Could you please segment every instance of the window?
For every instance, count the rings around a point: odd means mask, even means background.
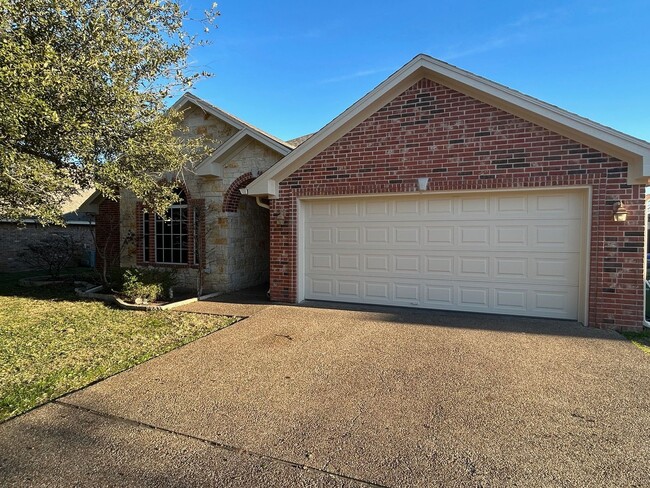
[[[200,205],[195,200],[191,206],[185,191],[180,189],[175,191],[179,199],[176,203],[170,206],[163,217],[143,209],[141,210],[142,238],[139,244],[141,250],[139,254],[142,264],[147,263],[165,265],[185,265],[196,266],[200,264],[200,254],[202,247],[200,241],[201,237],[200,228],[201,216]]]

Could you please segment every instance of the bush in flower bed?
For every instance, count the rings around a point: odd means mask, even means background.
[[[173,285],[175,277],[172,272],[165,270],[163,271],[132,268],[124,270],[122,282],[122,292],[128,300],[137,303],[141,301],[143,303],[155,302],[159,297],[168,295],[169,291]]]

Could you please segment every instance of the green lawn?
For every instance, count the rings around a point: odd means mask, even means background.
[[[74,293],[72,285],[60,285],[50,288],[24,288],[17,286],[17,280],[26,274],[0,274],[0,421],[24,412],[38,405],[152,358],[233,323],[236,319],[170,311],[143,312],[114,309],[100,302],[79,299]]]
[[[646,329],[642,332],[624,332],[623,335],[632,342],[638,347],[646,353],[650,355],[650,330]]]

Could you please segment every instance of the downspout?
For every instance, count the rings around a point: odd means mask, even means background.
[[[261,201],[261,197],[260,196],[256,196],[256,201],[257,205],[266,209],[270,210],[270,206]]]
[[[256,196],[255,198],[257,205],[268,210],[270,210],[270,206],[261,201],[261,197],[260,196]],[[248,195],[248,189],[246,188],[242,188],[239,190],[242,195]]]

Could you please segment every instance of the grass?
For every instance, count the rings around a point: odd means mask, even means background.
[[[36,406],[150,359],[233,323],[236,319],[170,311],[143,312],[114,309],[100,302],[82,300],[74,294],[72,285],[41,288],[24,288],[17,286],[17,280],[30,274],[0,274],[0,422],[31,409]]]
[[[623,332],[623,335],[643,351],[648,354],[650,354],[650,330],[647,329],[641,332]]]

